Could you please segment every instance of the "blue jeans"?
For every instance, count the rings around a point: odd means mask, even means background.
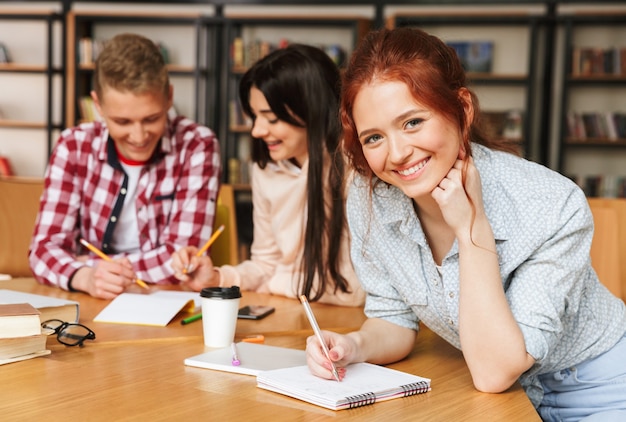
[[[544,397],[538,409],[539,414],[544,421],[555,422],[559,421],[612,422],[626,422],[626,336],[624,336],[613,348],[601,355],[571,368],[552,373],[544,374],[538,376],[544,390]]]

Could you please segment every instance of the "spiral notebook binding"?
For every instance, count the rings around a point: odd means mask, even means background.
[[[430,387],[428,382],[421,381],[419,382],[403,385],[400,387],[404,390],[403,397],[428,392]]]
[[[349,408],[354,408],[374,404],[376,401],[376,397],[374,393],[370,392],[368,393],[346,397],[346,401],[349,403]]]

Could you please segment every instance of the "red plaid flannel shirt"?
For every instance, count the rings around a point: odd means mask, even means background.
[[[176,283],[170,263],[172,253],[179,248],[188,245],[201,246],[211,235],[221,170],[218,140],[210,129],[179,116],[170,120],[152,161],[142,169],[137,189],[136,206],[140,251],[132,253],[116,254],[107,243],[111,238],[116,218],[121,211],[123,201],[120,191],[125,178],[106,126],[99,122],[84,124],[64,131],[55,147],[45,174],[45,185],[29,254],[30,266],[38,282],[68,289],[68,282],[75,271],[85,265],[93,265],[96,258],[78,242],[83,238],[113,257],[126,256],[131,262],[138,277],[148,282],[165,284]],[[87,263],[76,260],[77,255],[90,255]]]

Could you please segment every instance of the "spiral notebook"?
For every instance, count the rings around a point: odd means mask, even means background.
[[[381,401],[410,396],[430,391],[430,379],[392,369],[382,366],[366,363],[358,363],[348,366],[344,379],[340,382],[320,378],[312,375],[306,365],[260,372],[257,376],[257,387],[285,395],[333,410],[340,410],[369,405]]]

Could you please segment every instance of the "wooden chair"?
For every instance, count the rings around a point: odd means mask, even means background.
[[[18,277],[23,276],[32,277],[28,261],[28,251],[34,228],[34,224],[38,213],[41,195],[43,191],[44,183],[43,178],[29,178],[13,176],[0,177],[0,273]]]
[[[223,224],[225,228],[224,232],[217,238],[211,247],[210,251],[210,255],[215,266],[228,265],[235,265],[239,263],[238,250],[238,237],[234,190],[232,185],[222,183],[218,196],[214,226],[216,228]]]
[[[615,295],[626,300],[626,261],[625,257],[626,251],[626,199],[604,198],[588,198],[594,221],[594,236],[592,241],[591,252],[592,264],[598,275],[601,282]]]

